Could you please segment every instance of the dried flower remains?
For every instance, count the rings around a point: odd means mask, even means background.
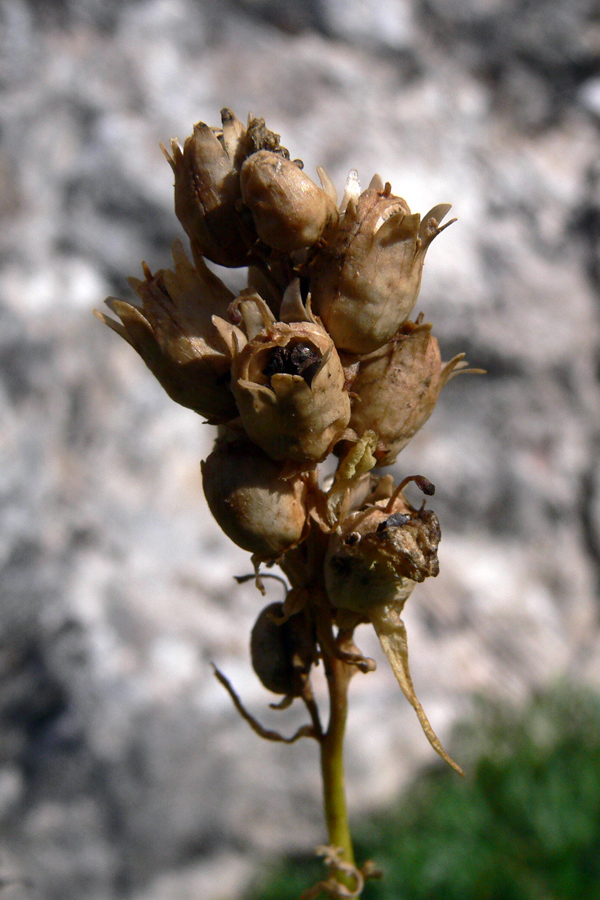
[[[283,698],[280,709],[300,697],[311,720],[290,739],[263,728],[245,709],[226,677],[216,672],[240,712],[263,738],[289,741],[308,735],[320,743],[330,844],[325,853],[331,878],[315,887],[333,896],[357,896],[373,868],[356,868],[347,831],[343,794],[338,789],[347,686],[352,675],[375,668],[353,642],[357,626],[372,623],[402,691],[414,708],[426,736],[437,753],[459,771],[438,740],[418,700],[410,673],[403,609],[417,584],[438,574],[439,520],[424,504],[414,507],[405,492],[411,481],[428,497],[434,486],[422,475],[410,475],[398,484],[377,470],[395,463],[400,452],[429,418],[447,381],[467,369],[462,354],[443,364],[437,340],[421,314],[411,321],[418,298],[425,256],[451,206],[440,203],[421,218],[376,175],[364,192],[352,171],[340,204],[328,173],[318,169],[320,186],[308,176],[261,119],[250,117],[246,125],[224,108],[220,128],[198,123],[182,146],[174,139],[166,155],[175,177],[175,211],[190,241],[192,263],[179,239],[173,243],[173,267],[130,280],[138,302],[109,298],[106,303],[119,319],[98,315],[137,351],[172,399],[220,427],[214,450],[202,464],[202,481],[208,506],[227,537],[252,555],[257,585],[264,593],[262,565],[278,564],[286,577],[284,603],[269,603],[259,615],[251,637],[251,662],[264,687]],[[324,728],[311,689],[310,670],[321,663],[327,672],[331,701],[329,726]],[[248,270],[247,288],[235,297],[206,263]],[[318,467],[332,452],[338,459],[335,477],[324,483]]]

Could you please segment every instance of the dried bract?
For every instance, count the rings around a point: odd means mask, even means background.
[[[415,710],[427,739],[439,755],[461,774],[461,769],[448,755],[434,732],[415,692],[409,668],[407,634],[401,615],[405,604],[415,586],[429,576],[437,576],[439,569],[437,550],[441,536],[438,520],[434,513],[423,508],[416,510],[406,499],[401,490],[402,483],[389,500],[384,498],[360,511],[350,514],[330,542],[326,560],[325,572],[328,595],[334,606],[358,613],[368,619],[373,625],[396,678],[404,694]],[[420,477],[413,478],[427,493],[433,493],[433,485]]]

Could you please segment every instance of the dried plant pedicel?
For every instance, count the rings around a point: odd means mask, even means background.
[[[260,565],[278,564],[287,578],[285,602],[268,604],[259,614],[251,636],[251,662],[266,689],[284,698],[274,707],[281,710],[300,698],[310,718],[291,738],[266,729],[248,712],[225,675],[214,670],[242,716],[262,738],[289,743],[307,736],[319,743],[328,844],[318,849],[327,867],[327,877],[305,891],[301,898],[360,896],[366,879],[376,875],[371,861],[356,866],[346,810],[343,752],[349,682],[356,672],[368,673],[376,667],[353,642],[357,626],[372,623],[404,695],[414,708],[427,739],[439,755],[460,772],[437,738],[417,697],[409,670],[407,637],[401,613],[418,582],[438,574],[439,520],[430,509],[412,506],[404,491],[411,481],[428,497],[435,489],[423,475],[410,475],[399,484],[376,469],[390,464],[432,413],[442,388],[451,377],[467,370],[462,353],[444,365],[429,323],[408,320],[418,299],[424,257],[450,207],[442,203],[421,218],[376,175],[363,192],[353,171],[339,208],[331,179],[319,168],[320,188],[259,118],[249,118],[246,127],[226,108],[219,129],[198,122],[182,147],[174,139],[167,157],[175,175],[175,210],[190,240],[193,264],[178,239],[173,246],[174,267],[130,281],[142,304],[108,298],[107,304],[120,320],[97,314],[138,352],[172,399],[221,427],[214,450],[202,464],[203,488],[209,507],[227,537],[252,554],[257,587],[264,592]],[[236,298],[206,265],[205,259],[230,267],[248,266],[248,287]],[[326,724],[311,691],[311,669],[323,664],[331,700]],[[320,486],[318,466],[332,452],[338,457],[337,471],[329,487]]]

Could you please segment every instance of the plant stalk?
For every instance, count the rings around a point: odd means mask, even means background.
[[[353,848],[348,819],[345,786],[343,747],[347,715],[348,688],[353,668],[343,661],[328,654],[324,660],[330,699],[330,715],[328,728],[320,743],[325,815],[330,846],[343,850],[343,858],[345,862],[355,865]],[[336,876],[342,883],[346,883],[346,877],[339,871]]]

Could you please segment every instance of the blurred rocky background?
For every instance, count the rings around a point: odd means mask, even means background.
[[[211,428],[167,398],[133,351],[90,315],[108,293],[129,297],[125,276],[168,264],[170,242],[182,232],[172,209],[172,176],[157,143],[187,136],[196,120],[218,125],[221,106],[262,115],[313,177],[318,164],[326,167],[341,193],[349,168],[357,168],[364,186],[377,170],[417,212],[450,200],[459,221],[435,243],[427,259],[419,306],[434,325],[445,359],[460,351],[489,374],[452,381],[431,420],[398,461],[399,474],[423,473],[438,486],[434,506],[442,522],[441,575],[414,593],[406,616],[417,692],[443,740],[478,692],[523,702],[534,689],[568,678],[599,686],[600,488],[600,360],[598,338],[600,275],[600,8],[592,0],[95,0],[0,0],[0,877],[7,900],[233,900],[239,898],[260,857],[322,841],[317,754],[311,741],[285,747],[263,743],[247,729],[212,676],[211,660],[226,672],[255,715],[291,734],[302,712],[274,713],[248,662],[248,634],[262,601],[253,587],[232,581],[251,569],[246,555],[225,541],[207,513],[197,463],[211,448]],[[348,751],[351,808],[355,813],[386,803],[433,755],[385,664],[377,672],[352,683]],[[359,646],[382,660],[370,632],[362,629]],[[280,599],[281,587],[272,581],[268,598]]]

